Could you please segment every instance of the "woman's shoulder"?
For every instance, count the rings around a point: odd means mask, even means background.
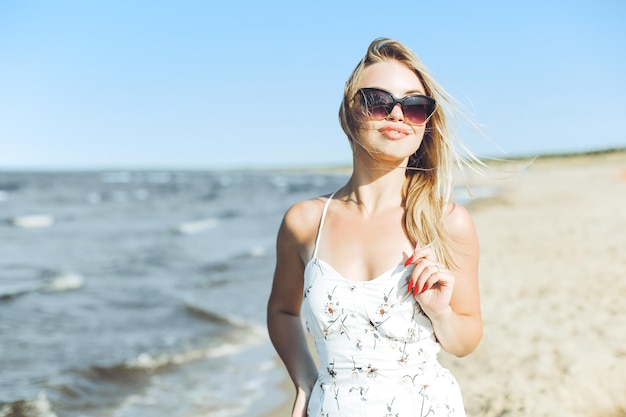
[[[320,222],[324,206],[329,196],[320,196],[311,199],[299,201],[291,206],[284,215],[282,228],[298,242],[305,243],[315,236]]]
[[[471,215],[466,207],[454,202],[449,203],[446,219],[446,228],[453,236],[460,237],[471,237],[476,234],[474,223]]]

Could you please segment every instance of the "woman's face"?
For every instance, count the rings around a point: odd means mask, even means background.
[[[402,111],[400,104],[396,104],[389,115],[384,119],[380,120],[366,119],[358,138],[358,143],[355,147],[355,152],[368,154],[378,161],[399,164],[406,164],[407,159],[420,147],[425,131],[425,124],[417,125],[408,121]],[[399,99],[411,94],[417,94],[426,95],[425,90],[419,78],[413,71],[403,64],[394,60],[389,60],[370,65],[363,72],[358,89],[365,88],[375,88],[387,91]],[[357,96],[357,101],[354,105],[359,106],[360,102]]]

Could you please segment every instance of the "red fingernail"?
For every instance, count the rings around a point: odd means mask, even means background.
[[[424,293],[427,289],[427,286],[424,286],[421,291],[418,292],[418,294]]]
[[[413,280],[409,280],[408,287],[408,292],[411,292],[413,288],[414,284],[414,281]]]
[[[413,296],[415,296],[419,293],[418,290],[419,289],[416,285],[413,291]]]
[[[414,258],[413,254],[412,256],[409,257],[406,261],[404,265],[404,267],[406,267],[413,262]]]

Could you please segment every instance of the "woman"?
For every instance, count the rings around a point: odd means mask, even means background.
[[[444,109],[446,94],[431,78],[417,56],[400,43],[389,39],[374,40],[346,83],[339,119],[353,150],[353,172],[347,184],[333,194],[294,204],[286,213],[277,237],[277,263],[268,308],[268,327],[271,339],[297,389],[292,417],[371,416],[465,416],[460,389],[451,374],[436,361],[440,348],[460,357],[474,351],[482,336],[478,283],[478,243],[473,223],[466,209],[450,201],[451,175],[455,159]],[[306,343],[301,312],[307,329],[314,338],[320,364],[317,370]]]

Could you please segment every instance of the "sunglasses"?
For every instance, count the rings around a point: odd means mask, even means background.
[[[375,88],[362,88],[356,92],[360,97],[360,104],[364,115],[369,118],[373,119],[382,120],[389,116],[396,104],[400,104],[403,115],[411,124],[421,125],[427,122],[432,115],[435,109],[436,101],[427,96],[417,94],[409,95],[399,99],[387,91]]]

